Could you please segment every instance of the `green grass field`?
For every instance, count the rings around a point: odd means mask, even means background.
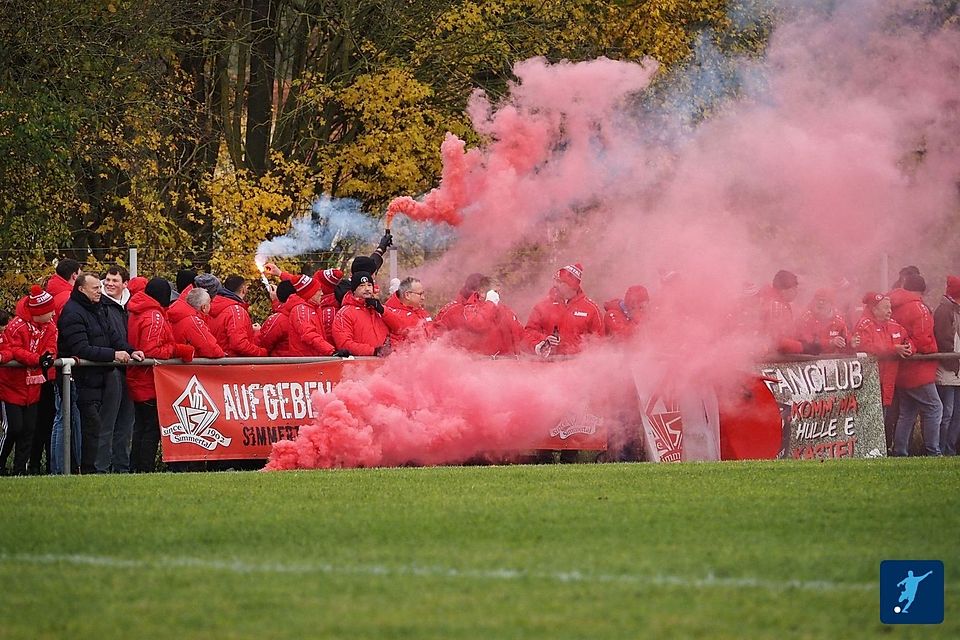
[[[0,478],[0,581],[0,638],[456,638],[801,637],[846,638],[894,634],[899,637],[960,637],[960,458],[660,465],[568,465],[362,470],[290,473],[159,474],[150,476]],[[877,579],[882,559],[942,559],[947,567],[946,623],[935,627],[886,627],[879,622]]]

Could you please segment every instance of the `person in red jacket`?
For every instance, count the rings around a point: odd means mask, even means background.
[[[341,269],[328,268],[317,270],[312,277],[319,284],[322,294],[318,302],[318,311],[323,328],[324,338],[328,343],[333,344],[332,326],[337,311],[340,307],[340,303],[337,299],[335,293],[337,287],[343,279],[344,273]],[[301,276],[282,271],[274,263],[266,263],[264,267],[265,272],[279,277],[283,280],[293,282]]]
[[[54,322],[58,318],[60,311],[69,299],[75,283],[81,271],[81,267],[80,263],[72,259],[59,260],[55,268],[55,273],[48,281],[46,285],[46,291],[52,295],[54,299]]]
[[[432,330],[432,318],[424,306],[425,288],[420,280],[412,277],[408,277],[401,281],[394,294],[390,296],[384,306],[383,319],[390,331],[391,346],[398,346],[408,340],[425,339]]]
[[[913,347],[905,329],[892,318],[892,308],[890,298],[880,293],[868,292],[863,299],[863,313],[854,330],[854,339],[859,341],[859,349],[878,358],[881,387],[881,396],[885,419],[889,416],[894,397],[895,383],[900,364],[899,360],[913,354]],[[888,449],[892,442],[892,432],[889,436]]]
[[[804,345],[804,352],[813,354],[828,353],[843,353],[859,346],[857,338],[850,338],[846,324],[841,314],[836,311],[834,294],[829,289],[819,289],[815,292],[809,307],[801,316],[797,324],[797,336]]]
[[[628,338],[635,335],[642,321],[645,308],[649,301],[649,295],[647,289],[641,285],[636,285],[628,288],[623,299],[616,299],[608,301],[604,304],[604,327],[606,335],[621,338]]]
[[[592,335],[602,335],[604,330],[603,315],[595,302],[585,296],[581,288],[582,266],[578,263],[560,268],[554,276],[554,285],[547,298],[541,301],[534,306],[524,330],[524,347],[542,357],[554,355],[571,355],[580,352],[584,337]]]
[[[343,305],[337,313],[333,327],[334,341],[338,350],[346,351],[355,356],[386,356],[390,353],[389,331],[382,317],[384,310],[382,303],[374,296],[373,278],[369,273],[357,272],[351,278],[351,289],[343,296]]]
[[[328,356],[335,355],[341,358],[350,354],[345,352],[341,353],[326,339],[320,312],[320,301],[324,295],[317,280],[306,275],[302,275],[292,282],[296,293],[289,297],[285,306],[289,308],[289,347],[292,355],[297,357]]]
[[[261,326],[253,324],[248,312],[248,305],[244,300],[249,285],[241,275],[230,275],[224,282],[211,304],[210,319],[211,331],[224,351],[229,356],[241,357],[245,356],[262,357],[267,355],[267,351],[256,344],[256,334]]]
[[[167,311],[167,316],[172,328],[174,338],[177,343],[192,346],[195,350],[195,357],[212,358],[221,358],[226,355],[210,331],[205,319],[211,307],[211,299],[209,294],[205,289],[188,286],[185,293],[181,294],[177,301],[171,304]]]
[[[55,311],[54,296],[34,284],[24,303],[17,305],[20,310],[4,329],[0,343],[11,359],[22,364],[25,368],[0,368],[0,398],[6,411],[7,428],[0,438],[0,470],[5,469],[9,452],[14,451],[13,474],[26,475],[32,447],[41,387],[46,380],[56,354],[57,326],[52,321]]]
[[[523,328],[515,314],[501,299],[501,285],[496,281],[477,272],[468,276],[456,300],[444,306],[437,315],[437,331],[448,334],[451,344],[472,353],[490,356],[515,356],[519,354],[523,339]]]
[[[799,282],[797,276],[791,272],[784,270],[776,272],[771,286],[766,287],[760,294],[761,303],[760,308],[760,324],[762,332],[771,342],[773,347],[777,352],[785,354],[795,354],[804,352],[804,346],[801,341],[796,338],[793,314],[791,303],[796,299],[799,289]]]
[[[164,359],[179,358],[186,362],[191,361],[195,351],[192,346],[177,344],[166,316],[166,310],[170,305],[171,287],[169,282],[162,278],[153,278],[148,283],[144,291],[136,293],[126,305],[129,313],[128,330],[128,341],[147,358]],[[135,421],[130,455],[131,471],[135,473],[149,472],[155,470],[160,434],[155,387],[152,367],[136,366],[129,369],[127,375],[128,390],[135,406]]]
[[[925,451],[927,455],[940,455],[940,426],[943,407],[935,385],[938,360],[919,360],[913,361],[908,359],[900,364],[896,382],[896,388],[900,413],[895,430],[892,456],[906,456],[915,419],[920,414]],[[894,320],[903,326],[917,354],[936,353],[937,349],[932,311],[923,303],[922,294],[927,290],[923,276],[910,274],[903,278],[903,286],[890,292]]]
[[[289,300],[296,292],[293,283],[288,280],[282,280],[275,290],[279,307],[264,322],[257,337],[257,344],[266,349],[269,355],[275,357],[294,356],[290,347],[289,338],[289,330],[290,326],[289,315],[292,307],[287,304]]]

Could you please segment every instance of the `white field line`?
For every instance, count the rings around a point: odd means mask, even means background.
[[[602,574],[577,571],[547,572],[505,568],[485,569],[460,569],[451,567],[408,565],[339,565],[324,563],[253,563],[240,560],[211,560],[187,556],[146,559],[127,559],[118,557],[75,554],[14,554],[0,553],[0,564],[55,565],[61,564],[116,569],[148,569],[171,570],[186,568],[220,571],[237,574],[318,574],[338,576],[415,577],[494,581],[538,580],[561,583],[605,583],[644,586],[671,586],[702,589],[760,589],[772,591],[803,590],[826,591],[865,591],[878,589],[875,583],[846,583],[818,580],[773,580],[749,577],[718,577],[710,573],[703,577],[690,577],[660,574]]]

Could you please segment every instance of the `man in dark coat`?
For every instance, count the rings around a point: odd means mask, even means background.
[[[101,424],[103,431],[95,465],[99,469],[107,469],[115,473],[126,473],[130,471],[130,451],[134,422],[134,405],[127,390],[126,370],[122,368],[115,368],[106,374],[101,411]],[[119,335],[126,341],[127,335],[128,313],[126,307],[131,295],[128,290],[129,272],[120,265],[112,265],[103,277],[101,303],[104,307],[107,319]]]
[[[101,303],[101,284],[98,278],[90,274],[81,274],[77,279],[69,299],[61,311],[58,321],[58,353],[60,357],[74,357],[101,363],[143,361],[143,352],[134,349],[116,330],[107,318],[105,307]],[[101,366],[75,367],[73,374],[81,420],[81,473],[108,472],[109,468],[97,468],[96,463],[102,435],[101,407],[107,378],[113,367]]]

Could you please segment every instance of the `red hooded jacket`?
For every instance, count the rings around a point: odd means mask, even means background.
[[[211,332],[203,315],[184,301],[179,304],[191,287],[187,287],[184,294],[167,309],[167,318],[172,328],[174,338],[177,343],[190,345],[194,347],[196,356],[206,358],[224,358],[225,353]]]
[[[534,353],[536,345],[553,333],[555,328],[559,329],[560,344],[555,348],[554,353],[560,355],[570,355],[578,353],[582,347],[583,337],[590,335],[604,335],[603,315],[595,302],[585,296],[581,289],[570,301],[563,302],[554,287],[548,297],[535,305],[524,329],[524,347]]]
[[[797,324],[797,336],[803,343],[819,345],[821,353],[840,353],[852,351],[848,329],[842,315],[835,313],[828,321],[821,320],[809,308],[801,316]],[[838,336],[843,337],[847,344],[844,348],[835,347],[831,341]]]
[[[636,334],[640,326],[642,318],[642,314],[627,315],[626,307],[621,299],[614,299],[604,303],[604,331],[607,336],[619,338],[629,338]]]
[[[46,291],[54,297],[54,304],[55,308],[54,323],[59,316],[61,310],[68,300],[73,289],[72,285],[58,274],[55,273],[48,281],[46,287]]]
[[[23,364],[26,368],[3,367],[0,371],[0,400],[21,406],[32,405],[40,400],[40,385],[46,381],[39,367],[40,356],[46,351],[56,356],[57,350],[57,325],[53,321],[43,324],[37,324],[25,310],[22,314],[19,309],[22,305],[17,304],[18,313],[8,324],[2,335],[2,350],[6,352],[10,359]],[[6,362],[8,358],[2,360]]]
[[[788,354],[803,353],[803,345],[795,336],[795,329],[791,304],[782,298],[779,290],[769,285],[760,293],[761,305],[761,327],[765,334],[772,342],[772,347],[781,353]]]
[[[269,316],[264,322],[257,336],[257,344],[266,349],[269,355],[275,357],[295,356],[291,348],[289,336],[290,330],[290,321],[289,317],[292,307],[290,297],[286,302],[281,303],[277,311]]]
[[[366,306],[365,300],[357,297],[349,290],[343,298],[343,305],[337,313],[333,327],[333,331],[335,344],[338,349],[347,349],[352,355],[363,356],[372,356],[377,348],[383,345],[388,337],[389,331],[381,315],[374,309]]]
[[[304,300],[297,295],[291,295],[285,304],[289,309],[289,325],[288,338],[291,355],[299,357],[320,356],[329,356],[335,351],[334,346],[325,339],[319,305],[312,300]]]
[[[267,350],[257,345],[251,319],[247,310],[247,303],[236,300],[226,295],[218,294],[211,303],[210,318],[210,327],[212,333],[221,347],[228,356],[243,356],[262,357],[267,355]]]
[[[906,331],[914,347],[916,353],[937,353],[937,344],[933,333],[934,325],[932,311],[923,303],[921,293],[899,289],[892,290],[889,296],[893,311],[893,317]],[[922,360],[912,361],[907,359],[900,363],[896,381],[898,386],[908,389],[915,388],[926,384],[935,383],[938,364],[937,360]]]
[[[470,352],[485,355],[517,355],[523,340],[523,328],[513,311],[502,302],[495,304],[480,297],[478,292],[465,297],[461,294],[456,301],[449,303],[438,314],[437,329],[451,334],[451,343]]]
[[[432,319],[426,309],[411,307],[402,302],[396,293],[389,297],[384,306],[385,310],[382,317],[390,332],[391,343],[396,347],[408,339],[415,340],[428,337],[432,326]]]
[[[906,330],[898,323],[892,319],[884,323],[880,323],[869,310],[864,310],[862,317],[858,322],[854,330],[854,335],[860,338],[859,350],[880,357],[878,361],[882,400],[883,406],[888,406],[892,404],[895,385],[899,368],[901,363],[895,348],[896,344],[910,344]]]
[[[166,317],[165,309],[154,299],[142,291],[132,296],[126,307],[129,315],[128,326],[128,341],[135,349],[142,351],[147,358],[168,359],[175,355],[175,341],[173,331]],[[157,398],[154,384],[153,367],[141,366],[132,366],[127,368],[127,381],[130,397],[135,402],[143,402]]]

